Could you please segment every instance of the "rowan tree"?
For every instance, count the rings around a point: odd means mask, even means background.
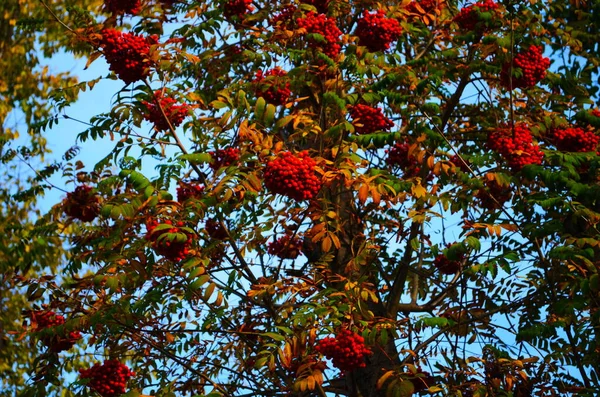
[[[100,163],[77,167],[73,156],[55,169],[76,183],[33,233],[65,238],[70,253],[59,282],[50,285],[24,272],[22,283],[37,286],[31,300],[50,299],[50,306],[30,313],[20,336],[34,335],[46,349],[31,371],[34,380],[24,395],[41,394],[60,371],[79,370],[78,379],[64,388],[67,395],[327,396],[592,396],[598,393],[600,297],[598,235],[598,128],[597,87],[599,2],[426,1],[185,1],[143,0],[139,2],[109,2],[77,17],[86,21],[86,29],[74,29],[58,9],[48,13],[81,50],[87,49],[90,62],[102,56],[124,88],[115,95],[111,111],[92,118],[77,139],[112,141],[114,147]],[[69,118],[70,90],[54,92],[56,114]],[[72,368],[78,357],[68,350],[72,342],[84,347],[89,366]],[[150,159],[159,163],[153,171],[147,167]]]

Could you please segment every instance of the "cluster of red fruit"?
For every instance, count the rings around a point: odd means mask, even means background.
[[[319,13],[327,14],[330,1],[331,0],[301,0],[302,3],[311,5],[315,7]]]
[[[600,117],[600,109],[592,109],[591,112],[592,116],[596,117]]]
[[[339,54],[341,50],[341,46],[340,37],[342,33],[337,26],[335,19],[327,17],[325,14],[318,14],[312,11],[309,11],[304,18],[298,18],[297,21],[298,27],[305,29],[309,33],[314,33],[319,34],[324,38],[325,42],[315,40],[311,39],[309,42],[310,46],[318,48],[330,58],[336,58]]]
[[[90,186],[84,185],[79,185],[73,192],[67,193],[67,196],[63,204],[63,209],[66,214],[71,217],[86,222],[90,222],[94,220],[100,212],[99,199]]]
[[[227,19],[237,18],[242,21],[246,15],[251,12],[254,11],[254,7],[252,5],[252,0],[228,0],[224,5],[224,14]]]
[[[188,183],[180,181],[177,188],[177,201],[182,203],[192,198],[196,198],[196,199],[201,197],[204,191],[204,186],[200,184],[196,183]]]
[[[462,263],[464,259],[464,252],[462,252],[457,254],[455,259],[450,259],[443,253],[438,254],[434,260],[433,264],[437,268],[440,273],[447,275],[451,275],[456,273],[460,270]],[[449,248],[453,245],[449,244],[448,243],[447,248]]]
[[[269,21],[270,25],[275,26],[280,25],[280,27],[285,28],[289,30],[293,29],[293,15],[299,9],[293,5],[287,5],[282,8],[279,13],[273,16]]]
[[[364,10],[363,17],[358,20],[355,35],[359,37],[359,41],[360,45],[366,46],[370,52],[384,51],[388,50],[393,42],[397,41],[403,31],[397,19],[390,18],[386,18],[384,10],[377,10],[374,14]]]
[[[233,164],[239,160],[241,151],[239,148],[230,147],[225,149],[218,149],[215,151],[208,152],[212,157],[212,163],[211,161],[210,166],[213,170],[217,170],[223,167],[227,167]]]
[[[455,167],[458,167],[461,171],[465,173],[469,173],[469,167],[468,161],[465,165],[466,159],[465,162],[461,161],[461,160],[458,155],[454,154],[449,160],[453,163]]]
[[[154,101],[143,101],[142,104],[146,108],[143,115],[145,120],[152,122],[158,131],[166,131],[170,130],[169,124],[174,128],[178,127],[189,113],[190,107],[185,104],[178,104],[174,98],[167,96],[165,96],[161,90],[154,91]]]
[[[585,130],[578,127],[570,127],[566,128],[560,128],[553,130],[551,138],[554,145],[556,146],[558,150],[568,152],[595,152],[598,146],[600,139],[594,132]]]
[[[265,73],[261,70],[257,71],[253,82],[257,87],[255,92],[257,97],[263,97],[265,101],[274,105],[285,105],[291,95],[290,84],[286,78],[287,72],[279,67],[275,67]]]
[[[480,22],[482,22],[479,15],[480,13],[489,12],[493,12],[498,9],[499,5],[492,0],[484,0],[468,6],[461,9],[459,13],[453,20],[459,25],[461,29],[471,31],[475,30],[477,28],[481,28]]]
[[[321,187],[321,182],[315,174],[316,162],[308,156],[308,151],[303,151],[295,155],[290,152],[284,152],[277,158],[267,163],[264,173],[264,179],[265,185],[272,193],[281,194],[298,201],[307,200],[311,199],[316,196]]]
[[[500,185],[496,180],[485,179],[485,187],[478,190],[475,196],[478,200],[481,207],[491,210],[498,210],[507,202],[512,198],[512,190],[505,186]]]
[[[408,178],[418,176],[420,172],[420,167],[417,159],[414,155],[409,153],[410,144],[407,142],[401,143],[397,142],[391,148],[386,150],[387,156],[386,162],[390,166],[398,166],[404,171],[404,176]]]
[[[117,397],[125,393],[126,386],[129,379],[136,375],[125,365],[116,360],[105,360],[103,364],[96,363],[94,366],[88,369],[79,369],[81,379],[90,379],[86,385],[103,397]]]
[[[44,337],[40,340],[53,352],[57,353],[71,349],[82,337],[81,333],[78,331],[71,331],[64,335],[55,334],[53,335]],[[31,315],[32,322],[36,324],[38,330],[40,330],[62,325],[65,323],[65,319],[63,315],[58,315],[53,311],[34,311]]]
[[[208,235],[212,238],[218,240],[225,240],[228,236],[226,229],[224,228],[218,220],[214,219],[208,219],[205,223],[205,229]]]
[[[333,361],[334,366],[343,372],[350,371],[359,368],[366,368],[365,358],[373,352],[365,346],[363,337],[349,330],[341,329],[335,337],[328,337],[319,341],[315,348],[317,351]]]
[[[353,120],[353,125],[357,134],[369,134],[378,131],[388,131],[395,125],[392,121],[384,115],[381,108],[374,108],[367,105],[359,104],[347,107]]]
[[[151,63],[149,59],[150,50],[150,46],[158,43],[157,36],[144,37],[133,33],[123,32],[111,28],[102,30],[102,35],[101,46],[110,70],[116,73],[119,78],[128,84],[145,79],[150,73],[150,67]]]
[[[520,53],[515,56],[512,66],[513,73],[511,76],[511,62],[503,64],[500,77],[502,86],[507,89],[524,88],[533,87],[541,80],[546,77],[547,71],[550,65],[550,59],[542,55],[543,51],[541,46],[531,45],[528,50]],[[518,77],[514,77],[514,71],[519,68],[522,74]]]
[[[141,4],[140,0],[105,0],[104,5],[105,10],[112,13],[117,15],[126,14],[136,15],[140,12],[141,8]]]
[[[147,231],[145,239],[152,242],[152,247],[156,253],[172,261],[180,261],[186,258],[192,245],[192,234],[188,231],[183,229],[184,223],[180,221],[175,224],[170,220],[166,220],[161,223],[155,219],[150,219],[146,225]],[[169,233],[173,236],[168,236]]]
[[[514,130],[506,125],[500,127],[495,131],[489,134],[488,139],[488,146],[506,159],[511,167],[516,170],[521,170],[526,164],[541,164],[544,156],[538,145],[534,145],[530,129],[528,125],[524,123],[519,123],[514,126]]]
[[[302,251],[302,241],[297,237],[293,237],[289,235],[284,235],[276,240],[269,243],[267,250],[269,254],[276,256],[282,259],[295,259],[299,256]]]

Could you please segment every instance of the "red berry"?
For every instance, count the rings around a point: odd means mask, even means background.
[[[478,190],[475,196],[478,200],[481,207],[491,210],[496,210],[502,208],[502,206],[512,198],[512,191],[508,187],[500,185],[496,180],[490,180],[486,178],[485,181],[485,187]],[[495,201],[491,198],[495,198]]]
[[[592,131],[587,131],[577,127],[569,127],[567,128],[558,128],[553,130],[551,134],[551,140],[558,150],[566,152],[596,152],[600,138]]]
[[[209,166],[215,171],[223,167],[227,167],[233,164],[239,160],[240,154],[240,149],[231,147],[226,149],[219,149],[208,153],[212,155],[212,161]]]
[[[160,223],[157,219],[152,219],[146,223],[147,232],[145,238],[152,243],[152,247],[156,253],[163,256],[169,260],[174,261],[180,261],[184,259],[189,255],[190,249],[193,243],[192,238],[192,233],[187,230],[182,230],[183,223],[181,222],[174,226],[171,220],[166,220]]]
[[[100,212],[99,199],[98,195],[94,193],[93,189],[89,186],[85,185],[79,185],[73,192],[67,193],[67,197],[63,203],[63,211],[69,216],[80,220],[84,222],[90,222],[94,220]]]
[[[459,25],[461,29],[469,31],[478,30],[486,30],[485,21],[480,18],[480,13],[491,12],[496,12],[499,6],[492,0],[484,0],[468,6],[461,9],[459,13],[453,20]]]
[[[141,8],[141,0],[105,0],[104,7],[106,11],[116,15],[127,14],[136,15],[140,12]]]
[[[205,224],[205,229],[208,235],[212,238],[216,240],[225,240],[228,236],[226,229],[224,228],[218,220],[214,219],[208,219]]]
[[[256,78],[252,81],[256,86],[255,93],[257,97],[263,97],[265,101],[274,105],[285,105],[291,96],[290,83],[285,77],[288,73],[279,67],[276,67],[264,73],[261,69],[256,74]]]
[[[48,346],[50,350],[56,353],[71,349],[83,335],[78,331],[71,331],[67,334],[62,334],[56,333],[52,335],[45,336],[41,339],[44,345]],[[31,313],[32,323],[36,324],[36,328],[39,330],[46,329],[65,324],[65,319],[63,315],[58,315],[53,311],[35,311]]]
[[[395,19],[391,18],[385,18],[385,10],[377,10],[374,14],[364,10],[363,17],[358,20],[355,35],[359,37],[359,44],[367,47],[370,52],[385,51],[389,49],[392,43],[398,40],[402,32],[399,22]]]
[[[363,337],[349,330],[342,329],[333,337],[328,337],[318,341],[315,348],[317,351],[333,361],[334,366],[343,372],[352,371],[358,368],[366,368],[365,358],[373,352],[365,346]]]
[[[334,18],[330,18],[323,14],[318,14],[310,10],[303,18],[298,18],[297,21],[298,27],[305,29],[307,33],[315,33],[319,34],[323,37],[325,42],[313,39],[309,40],[309,46],[320,49],[324,54],[331,58],[336,58],[339,54],[341,50],[341,44],[340,37],[342,34],[337,26]]]
[[[520,53],[515,56],[512,65],[513,73],[511,77],[511,62],[503,64],[500,77],[502,86],[507,89],[524,88],[533,87],[546,76],[550,63],[550,59],[542,56],[542,47],[531,45],[528,50]],[[521,74],[517,78],[514,71],[520,70]]]
[[[367,105],[358,104],[353,106],[349,106],[349,113],[353,120],[352,123],[355,129],[355,132],[359,134],[369,134],[378,131],[388,131],[395,125],[388,117],[384,116],[381,108],[374,108]]]
[[[197,199],[201,197],[204,191],[204,186],[196,183],[187,183],[179,180],[179,185],[177,189],[177,201],[182,203],[192,198],[196,198]]]
[[[267,250],[268,254],[274,255],[282,259],[296,259],[302,251],[302,247],[303,243],[298,237],[293,237],[287,234],[278,239],[273,241],[269,243]]]
[[[397,142],[389,149],[385,151],[388,156],[386,160],[387,164],[392,167],[397,166],[403,171],[405,179],[406,178],[418,177],[421,171],[421,167],[415,154],[409,154],[409,150],[411,145],[407,142],[402,142],[404,143]],[[434,174],[430,173],[427,177],[428,180],[432,179]]]
[[[254,7],[252,5],[252,0],[228,0],[224,5],[223,12],[225,16],[228,20],[238,19],[243,20],[248,13],[254,11]]]
[[[518,171],[528,164],[541,164],[544,155],[539,148],[539,146],[534,144],[532,138],[530,130],[527,124],[520,123],[514,126],[514,130],[504,124],[495,131],[489,134],[488,139],[488,146],[506,159],[511,167]]]
[[[143,37],[143,36],[131,33],[124,33],[114,29],[110,28],[102,30],[102,35],[101,46],[110,70],[116,73],[119,78],[128,84],[134,82],[145,79],[150,73],[151,62],[149,59],[151,45],[157,44],[158,41],[156,36]]]
[[[154,97],[152,101],[142,101],[142,105],[146,108],[143,114],[144,119],[153,123],[157,131],[166,131],[170,130],[169,122],[173,128],[178,127],[188,115],[190,110],[189,106],[185,104],[178,104],[176,100],[168,96],[165,96],[161,90],[154,91]]]
[[[433,264],[441,273],[447,275],[452,275],[457,273],[460,269],[465,256],[463,252],[459,253],[457,258],[453,259],[448,258],[445,253],[441,253],[435,257]],[[448,244],[447,246],[449,249],[452,245]]]
[[[96,363],[94,366],[88,369],[79,369],[81,379],[90,379],[86,385],[103,397],[117,397],[125,393],[126,385],[130,378],[134,377],[136,374],[125,365],[116,360],[105,360],[103,364]]]
[[[276,194],[281,194],[298,201],[309,200],[315,197],[321,188],[321,182],[315,174],[316,162],[309,156],[306,150],[295,155],[290,152],[284,152],[277,158],[268,162],[265,169],[264,176],[264,182],[267,189]]]

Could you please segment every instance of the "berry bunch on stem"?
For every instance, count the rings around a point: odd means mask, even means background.
[[[235,163],[239,160],[241,151],[239,148],[230,147],[225,149],[218,149],[215,151],[208,152],[212,157],[212,161],[210,164],[211,169],[215,170],[215,171],[223,167],[227,167]]]
[[[279,155],[279,157],[267,163],[264,173],[264,181],[266,188],[273,193],[283,195],[298,201],[307,200],[314,198],[320,190],[322,184],[318,177],[315,175],[316,163],[313,159],[309,157],[308,151],[303,151],[295,155],[290,152],[285,152]]]
[[[125,393],[126,389],[127,383],[136,374],[125,365],[116,360],[105,360],[103,364],[96,363],[92,368],[79,370],[81,379],[89,379],[87,386],[99,394],[103,397],[117,397]]]
[[[512,65],[510,61],[503,64],[500,77],[502,86],[507,89],[524,88],[534,87],[541,80],[546,77],[547,71],[550,65],[550,59],[542,55],[543,51],[541,46],[531,45],[528,50],[518,53],[514,58]],[[520,69],[520,75],[514,72]],[[511,75],[511,67],[513,72]]]
[[[236,18],[241,21],[245,18],[247,14],[251,13],[255,9],[252,5],[252,0],[228,0],[223,6],[223,13],[227,19],[231,20]]]
[[[152,242],[152,247],[156,253],[163,256],[169,260],[174,261],[180,261],[186,258],[189,254],[193,242],[192,237],[192,231],[184,227],[184,223],[180,221],[175,223],[168,219],[162,222],[156,219],[152,219],[146,223],[147,231],[145,239]]]
[[[152,101],[143,101],[142,104],[145,109],[143,116],[145,120],[153,123],[156,130],[161,131],[166,131],[170,130],[170,125],[174,128],[178,127],[189,113],[190,107],[185,104],[178,104],[175,99],[164,94],[162,90],[158,90],[154,92]]]
[[[434,265],[440,273],[447,275],[452,275],[457,273],[461,268],[462,262],[465,256],[464,252],[461,251],[456,253],[453,258],[450,258],[447,252],[439,253],[435,258],[433,262]],[[446,249],[449,249],[454,245],[448,244]]]
[[[568,127],[566,128],[558,128],[553,130],[551,134],[551,140],[558,150],[566,152],[595,152],[598,146],[600,139],[593,131],[587,131],[579,127]]]
[[[299,256],[302,251],[302,240],[297,237],[292,237],[292,235],[287,234],[269,243],[267,250],[269,254],[276,256],[282,259],[295,259]]]
[[[402,33],[402,29],[397,19],[389,18],[385,17],[385,11],[380,9],[373,13],[364,10],[363,17],[358,20],[355,35],[359,37],[359,44],[367,47],[370,52],[386,51],[390,48],[392,43],[398,40]]]
[[[297,23],[298,27],[306,30],[307,33],[316,33],[322,35],[325,42],[319,41],[312,39],[309,40],[309,46],[318,48],[326,55],[331,58],[336,58],[339,54],[341,50],[341,44],[340,37],[342,34],[337,25],[335,19],[327,17],[325,14],[318,14],[310,10],[303,18],[298,18]]]
[[[263,97],[265,101],[274,105],[285,105],[291,96],[290,84],[286,76],[287,72],[278,66],[264,73],[262,70],[257,71],[253,82],[256,86],[255,92],[257,97]]]
[[[127,84],[142,80],[149,76],[151,63],[149,58],[150,54],[150,46],[158,43],[157,36],[151,36],[147,37],[127,32],[121,32],[115,29],[110,28],[102,30],[101,46],[110,70],[116,73],[119,78]]]
[[[376,108],[361,104],[357,104],[348,108],[350,115],[353,120],[352,123],[355,129],[355,132],[359,134],[369,134],[378,131],[389,131],[395,124],[383,114],[382,109],[378,107]]]
[[[326,14],[328,11],[329,5],[331,0],[301,0],[302,3],[311,5],[315,7],[319,13]]]
[[[414,154],[410,153],[410,144],[407,142],[397,142],[389,149],[385,151],[387,155],[386,161],[388,165],[392,167],[397,166],[404,172],[404,176],[408,178],[418,176],[420,172],[421,168],[417,158]]]
[[[71,331],[66,334],[61,335],[56,333],[52,335],[42,337],[41,340],[51,351],[56,353],[70,349],[83,337],[79,331]],[[31,313],[31,319],[37,330],[42,330],[62,325],[66,322],[64,316],[56,314],[54,311],[35,311]]]
[[[180,181],[177,188],[177,202],[183,203],[188,200],[192,198],[198,199],[203,195],[204,191],[204,186],[200,184],[196,183]]]
[[[507,160],[510,167],[518,171],[522,169],[525,165],[532,164],[541,164],[544,155],[539,148],[539,146],[534,144],[529,126],[524,123],[518,123],[512,128],[506,125],[501,126],[493,132],[488,135],[488,146]]]
[[[228,236],[227,231],[221,224],[217,219],[207,219],[205,223],[205,229],[208,235],[212,238],[216,240],[225,240]]]
[[[484,181],[485,186],[477,191],[475,195],[481,207],[490,210],[498,210],[507,202],[512,198],[512,191],[506,186],[502,186],[494,179],[491,180],[486,178]]]
[[[492,0],[483,0],[485,1],[480,1],[461,9],[458,15],[454,18],[454,22],[456,22],[462,30],[469,31],[481,31],[486,29],[486,21],[481,17],[480,13],[494,13],[498,10],[499,6],[497,3]]]
[[[108,12],[117,15],[127,14],[136,15],[141,11],[141,0],[105,0],[104,5],[104,9]]]
[[[366,368],[365,358],[373,352],[365,345],[363,337],[349,330],[342,329],[333,337],[328,337],[318,341],[315,349],[320,353],[332,360],[334,366],[343,372],[348,372],[360,368]]]
[[[91,222],[97,217],[100,211],[99,199],[98,195],[94,192],[93,188],[87,185],[79,185],[73,192],[67,193],[67,196],[63,203],[63,209],[66,215],[84,222]]]

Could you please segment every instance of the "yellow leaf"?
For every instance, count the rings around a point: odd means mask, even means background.
[[[411,191],[413,195],[415,198],[419,198],[425,195],[426,195],[427,191],[422,185],[414,185],[411,187]]]
[[[392,370],[385,373],[381,376],[377,382],[376,387],[379,390],[391,376],[395,374],[395,371]]]

